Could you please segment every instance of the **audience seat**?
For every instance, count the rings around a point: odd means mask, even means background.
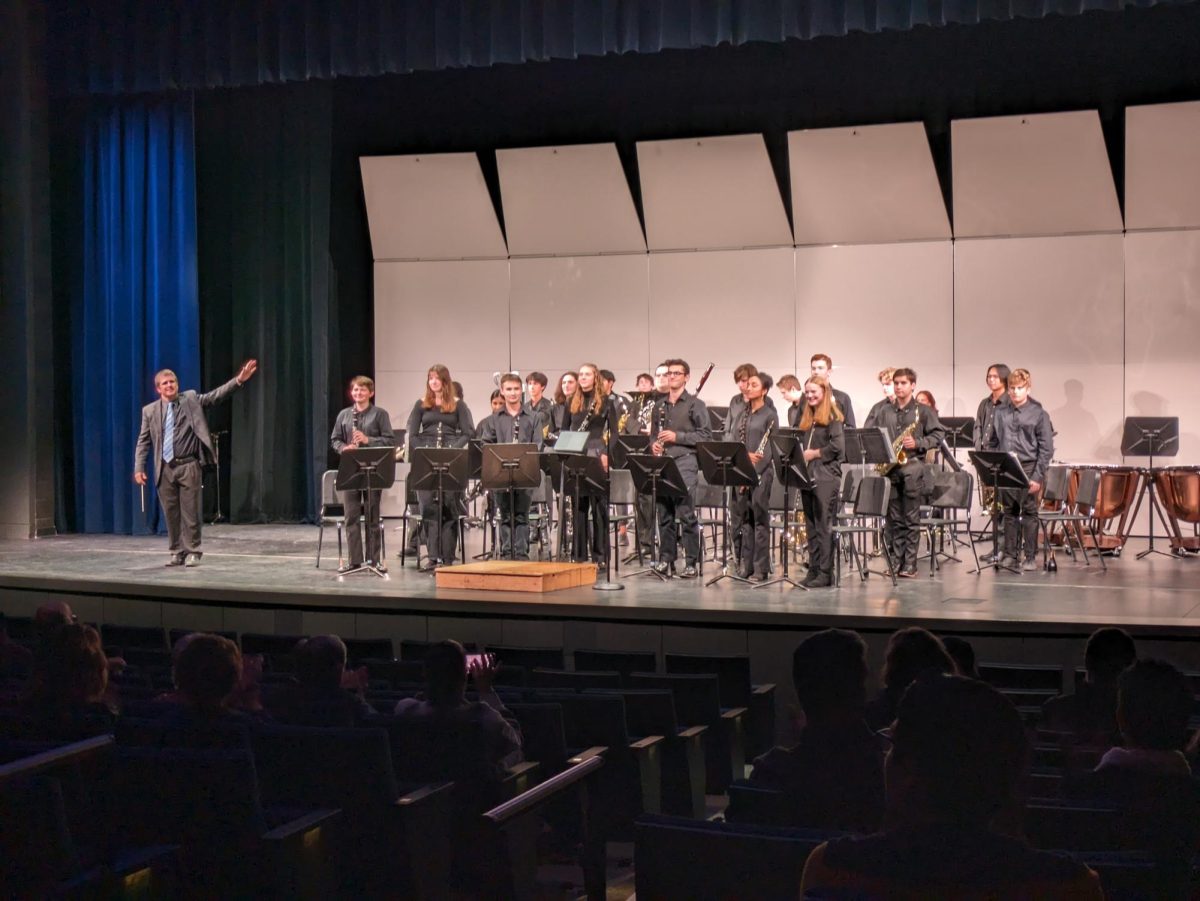
[[[347,638],[343,640],[347,650],[347,664],[349,668],[354,668],[370,660],[395,660],[395,653],[392,638]]]
[[[495,657],[496,662],[503,666],[517,666],[525,668],[527,671],[539,668],[554,670],[561,670],[565,669],[563,648],[537,648],[495,645],[488,645],[485,651]]]
[[[619,651],[588,649],[576,649],[573,655],[575,671],[615,671],[620,673],[626,685],[631,674],[635,672],[654,672],[658,669],[656,651]]]
[[[670,674],[714,674],[718,676],[722,709],[744,707],[747,711],[746,738],[746,756],[751,759],[768,750],[776,744],[775,687],[774,683],[752,684],[749,655],[711,655],[665,654],[665,671]]]
[[[702,821],[666,816],[643,816],[635,825],[635,887],[638,901],[674,901],[685,898],[691,901],[724,901],[728,899],[752,897],[759,901],[796,901],[805,863],[812,850],[835,834],[815,831]]]
[[[102,644],[106,647],[116,647],[124,651],[135,648],[139,649],[163,651],[168,649],[166,631],[160,626],[141,626],[110,624],[103,624],[100,628]]]
[[[531,688],[557,688],[577,690],[596,689],[619,689],[622,683],[621,674],[615,671],[574,671],[543,669],[539,668],[531,671],[527,677],[527,685]]]

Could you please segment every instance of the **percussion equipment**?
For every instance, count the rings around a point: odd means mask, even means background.
[[[1177,552],[1200,552],[1200,466],[1175,466],[1158,469],[1153,473],[1157,490],[1171,527],[1170,547]],[[1181,522],[1192,525],[1192,535],[1185,535],[1180,526]]]

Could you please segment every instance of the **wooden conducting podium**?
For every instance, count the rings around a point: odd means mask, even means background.
[[[439,568],[436,572],[436,584],[437,588],[541,593],[590,586],[596,582],[598,566],[593,563],[522,561],[502,561],[496,560]]]

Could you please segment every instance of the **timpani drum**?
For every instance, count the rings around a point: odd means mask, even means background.
[[[1094,512],[1094,526],[1097,537],[1098,550],[1119,556],[1126,539],[1126,522],[1140,483],[1139,470],[1134,467],[1122,465],[1088,464],[1073,464],[1068,490],[1068,503],[1073,505],[1080,473],[1086,471],[1097,471],[1100,475],[1098,494]],[[1085,532],[1082,537],[1086,546],[1094,547],[1091,537]],[[1111,528],[1116,520],[1116,527]]]
[[[1200,552],[1200,496],[1200,466],[1177,466],[1158,469],[1154,472],[1155,486],[1169,520],[1173,533],[1170,540],[1170,546],[1177,551]],[[1192,534],[1184,535],[1179,523],[1192,524]]]

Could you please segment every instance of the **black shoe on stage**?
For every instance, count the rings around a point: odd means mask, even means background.
[[[802,584],[806,587],[811,588],[819,588],[832,587],[833,583],[830,575],[822,573],[817,573],[815,577],[811,581],[807,580]]]
[[[698,575],[698,570],[695,564],[689,562],[679,574],[679,577],[685,579],[695,579]]]

